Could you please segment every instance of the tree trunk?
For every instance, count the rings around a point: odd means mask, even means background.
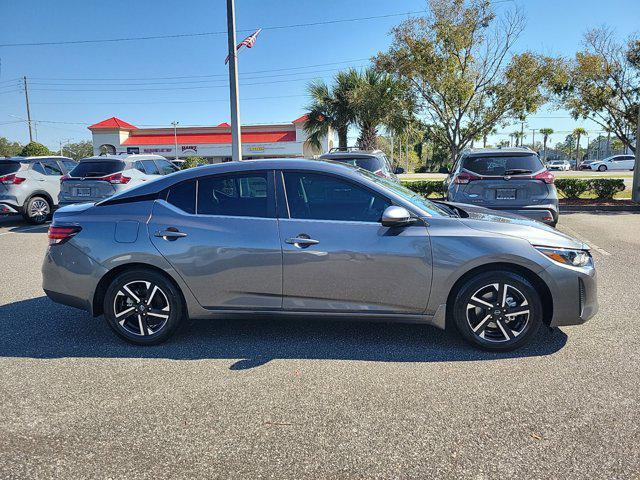
[[[485,135],[487,134],[483,135],[483,148],[486,148],[487,140],[487,135]]]
[[[360,135],[358,139],[358,144],[360,149],[365,150],[372,150],[376,149],[377,145],[377,127],[372,125],[363,125],[361,128]]]
[[[576,159],[575,170],[578,170],[579,158],[580,139],[580,134],[577,135],[576,152]]]
[[[545,164],[547,161],[547,138],[546,134],[543,138],[543,152],[544,150],[543,156],[543,160]]]
[[[338,141],[338,148],[347,150],[346,149],[348,145],[347,144],[347,137],[348,129],[346,126],[337,129]]]

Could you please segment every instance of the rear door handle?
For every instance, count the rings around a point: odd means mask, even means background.
[[[161,230],[163,231],[158,231],[154,234],[156,237],[168,239],[176,239],[186,237],[187,235],[186,233],[178,231],[177,229],[173,229],[169,228],[171,229]]]
[[[285,243],[290,244],[302,248],[307,247],[313,245],[319,244],[319,241],[317,240],[302,236],[298,236],[296,237],[285,239]]]

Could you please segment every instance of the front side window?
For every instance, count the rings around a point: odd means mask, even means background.
[[[73,161],[67,160],[66,160],[59,161],[67,171],[70,171],[77,166],[77,163]]]
[[[167,197],[166,201],[187,213],[194,214],[196,209],[195,203],[196,197],[196,180],[191,180],[177,184],[170,188]]]
[[[43,175],[46,175],[43,165],[39,162],[35,162],[37,163],[34,163],[32,169],[37,172]]]
[[[62,176],[62,172],[58,165],[51,162],[46,162],[44,163],[43,164],[44,170],[46,175],[55,176]]]
[[[248,172],[243,173],[210,177],[200,179],[198,183],[198,214],[211,215],[238,216],[263,217],[271,217],[269,203],[267,172]]]
[[[169,162],[165,160],[157,160],[156,163],[159,168],[160,174],[163,175],[167,175],[171,173],[175,172],[179,169],[173,165]]]
[[[365,188],[332,176],[312,173],[298,172],[284,172],[284,178],[288,205],[291,218],[302,219],[369,222],[379,222],[386,207],[391,205],[387,199]]]

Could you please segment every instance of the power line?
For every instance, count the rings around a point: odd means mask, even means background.
[[[167,104],[209,103],[218,102],[228,102],[228,98],[222,99],[211,99],[189,100],[165,101],[128,102],[31,102],[31,104],[38,105],[144,105]],[[244,97],[242,102],[249,100],[264,100],[290,98],[301,97],[307,97],[306,93],[297,95],[266,96],[262,97]]]
[[[121,42],[147,40],[184,38],[189,37],[200,37],[227,34],[226,30],[222,31],[198,32],[193,33],[173,34],[132,37],[123,37],[104,39],[90,39],[59,41],[49,41],[0,44],[0,47],[48,46],[57,45],[88,44]],[[300,28],[343,23],[364,21],[396,17],[424,13],[424,11],[408,11],[410,12],[395,13],[383,15],[329,20],[323,21],[262,27],[262,31],[273,30],[277,30],[293,28]],[[257,28],[238,30],[238,32],[253,32]]]

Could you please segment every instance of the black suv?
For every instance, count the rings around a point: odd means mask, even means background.
[[[360,150],[356,148],[349,147],[348,149],[333,148],[327,153],[320,156],[319,159],[344,163],[367,170],[383,178],[386,178],[398,182],[396,174],[404,173],[404,169],[398,167],[393,169],[390,161],[383,152],[379,150],[369,151]]]

